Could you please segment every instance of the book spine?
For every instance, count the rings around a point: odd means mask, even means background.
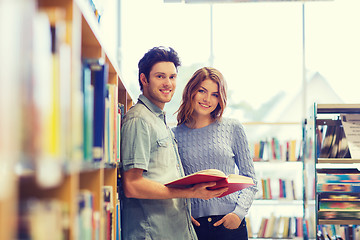
[[[360,184],[318,184],[317,187],[319,192],[350,192],[359,193],[360,191]]]
[[[91,84],[91,70],[88,65],[84,64],[83,67],[82,85],[83,97],[83,136],[84,142],[83,147],[84,157],[84,161],[91,162],[93,157],[92,155],[93,141],[93,119],[94,113],[93,115],[94,103],[94,88]]]
[[[328,173],[324,174],[320,173],[318,175],[318,182],[321,183],[360,183],[360,174],[332,174]]]
[[[93,161],[102,161],[104,153],[104,146],[105,124],[105,106],[106,90],[106,86],[108,74],[108,66],[105,64],[91,64],[92,73],[92,81],[94,88],[94,100],[93,135]]]

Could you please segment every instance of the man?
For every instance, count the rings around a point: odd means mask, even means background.
[[[166,103],[171,100],[176,87],[177,69],[180,65],[180,61],[176,52],[171,48],[156,47],[149,50],[139,62],[139,83],[143,94],[139,96],[137,104],[130,109],[124,118],[121,133],[122,180],[125,197],[123,201],[122,230],[124,239],[151,239],[158,240],[169,239],[184,240],[197,239],[191,221],[189,203],[187,198],[194,198],[209,199],[221,195],[226,189],[215,190],[213,191],[206,189],[216,183],[198,184],[190,188],[185,189],[167,188],[164,183],[174,180],[184,175],[175,140],[171,129],[167,126],[163,109]]]

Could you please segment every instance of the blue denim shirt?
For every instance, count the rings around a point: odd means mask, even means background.
[[[164,112],[150,101],[144,95],[140,95],[138,103],[129,110],[124,118],[121,130],[121,148],[122,170],[125,171],[134,168],[144,169],[143,177],[157,182],[164,183],[174,180],[184,175],[174,135],[170,128],[166,124]],[[142,199],[128,198],[124,197],[122,200],[123,205],[122,214],[122,231],[124,239],[128,240],[135,239],[151,239],[158,240],[173,239],[182,240],[197,239],[190,217],[190,207],[188,199]]]

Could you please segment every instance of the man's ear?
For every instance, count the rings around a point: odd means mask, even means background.
[[[140,76],[140,80],[143,85],[143,86],[148,84],[148,82],[144,73],[141,73]]]

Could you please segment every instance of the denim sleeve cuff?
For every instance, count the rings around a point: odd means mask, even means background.
[[[147,166],[145,164],[139,163],[130,163],[128,164],[123,164],[123,171],[125,171],[135,168],[141,169],[145,171],[147,171]]]
[[[247,214],[246,211],[237,206],[233,212],[234,213],[241,219],[241,221],[244,219],[246,214]]]

